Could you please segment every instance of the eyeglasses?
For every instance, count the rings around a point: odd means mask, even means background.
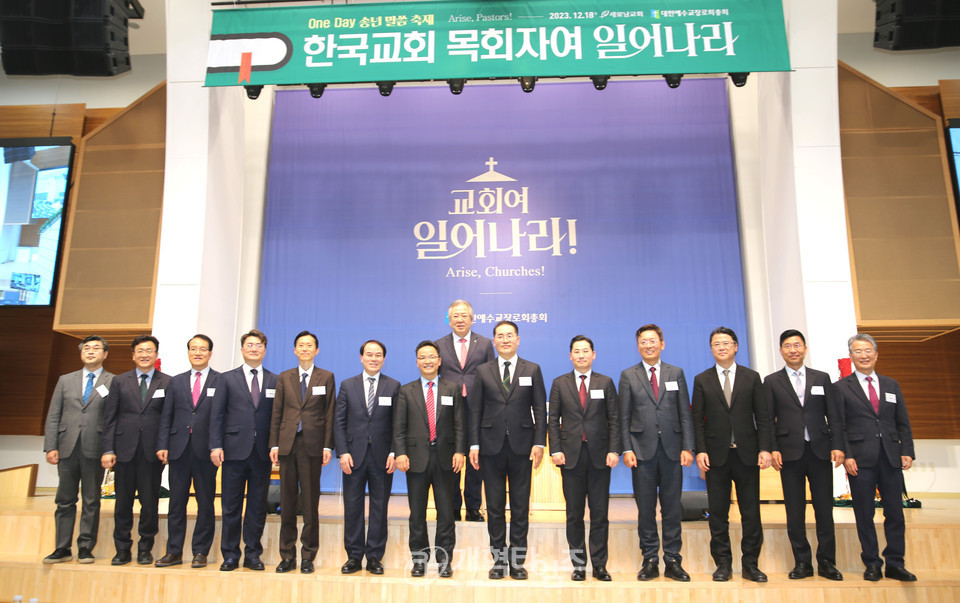
[[[250,350],[255,349],[261,349],[265,346],[264,345],[263,343],[246,343],[243,347]]]
[[[660,343],[660,339],[642,339],[637,342],[641,345],[645,346],[650,345],[656,345]]]
[[[206,353],[211,350],[208,349],[210,348],[204,347],[191,347],[190,349],[189,347],[189,352],[194,353]]]
[[[450,317],[452,320],[463,319],[467,319],[472,318],[472,314],[466,313],[457,313],[455,314],[451,314]]]
[[[784,343],[782,346],[783,349],[788,350],[792,349],[799,350],[803,348],[804,347],[802,343],[798,342],[794,343]]]
[[[85,352],[91,351],[96,352],[102,351],[104,349],[102,346],[98,345],[86,345],[82,346],[81,350]]]
[[[732,341],[721,341],[717,342],[711,343],[711,347],[715,349],[723,349],[732,347],[737,344]]]
[[[134,354],[139,355],[152,355],[156,353],[156,349],[152,347],[150,348],[138,348],[134,350]]]
[[[495,335],[495,339],[499,341],[512,340],[516,338],[516,334],[512,333],[503,333]]]
[[[417,356],[417,360],[420,361],[434,361],[438,359],[438,355],[430,355],[428,356]]]
[[[851,354],[858,357],[867,356],[874,354],[875,350],[872,348],[861,348],[863,349],[852,350]]]

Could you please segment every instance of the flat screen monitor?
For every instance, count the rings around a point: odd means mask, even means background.
[[[0,139],[0,232],[0,306],[46,306],[52,303],[56,285],[66,204],[69,188],[74,150],[70,137]]]

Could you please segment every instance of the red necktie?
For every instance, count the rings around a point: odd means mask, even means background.
[[[200,381],[201,377],[201,372],[196,372],[195,381],[193,385],[192,392],[192,396],[193,406],[196,407],[198,403],[201,391],[201,385]]]
[[[587,390],[585,384],[586,376],[581,374],[580,379],[579,394],[581,405],[585,413],[586,408],[587,396]],[[585,431],[582,436],[582,440],[586,442],[586,436]]]
[[[656,367],[651,367],[650,370],[651,375],[650,378],[651,386],[654,394],[654,398],[658,400],[659,398],[659,386],[658,381],[656,375]]]
[[[865,377],[868,384],[869,400],[873,409],[875,414],[879,414],[879,399],[878,394],[876,390],[872,384],[873,378],[871,377]]]
[[[426,406],[428,417],[430,440],[433,442],[436,438],[435,400],[433,386],[433,381],[427,383],[428,389],[426,401]]]
[[[465,338],[459,338],[460,345],[460,365],[462,370],[465,366],[465,364],[467,357],[468,352]],[[465,399],[467,396],[467,392],[465,382],[462,386],[462,395]]]

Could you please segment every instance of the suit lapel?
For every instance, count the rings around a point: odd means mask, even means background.
[[[731,396],[731,405],[729,408],[726,403],[722,385],[715,365],[709,371],[710,378],[707,379],[707,382],[714,391],[714,395],[718,397],[721,406],[729,411],[735,399],[735,387]],[[739,380],[735,380],[736,383]]]
[[[141,405],[141,409],[144,409],[151,404],[153,399],[154,395],[159,388],[159,371],[154,371],[153,377],[150,381],[147,391],[147,395],[146,400],[143,401]],[[138,390],[139,388],[139,382],[138,384]]]
[[[779,370],[777,374],[779,385],[786,392],[788,397],[798,406],[802,408],[799,398],[796,393],[795,386],[791,381],[785,370]],[[805,379],[805,397],[809,395],[809,390],[810,386],[809,379]]]
[[[586,409],[579,403],[579,383],[576,374],[573,370],[565,376],[565,380],[571,399],[575,401],[578,412],[582,415],[586,415]],[[589,405],[589,392],[587,396],[588,400],[587,405]]]
[[[843,380],[845,384],[854,394],[869,411],[871,414],[875,414],[867,396],[864,392],[861,386],[858,378],[855,372]]]
[[[651,383],[647,375],[647,370],[645,365],[641,362],[636,369],[636,374],[640,383],[641,387],[644,391],[654,403],[655,405],[659,405],[659,399],[654,395]],[[660,382],[660,393],[663,394],[663,384]],[[662,370],[660,377],[663,382],[663,377]]]
[[[422,380],[417,379],[414,395],[415,406],[417,407],[421,417],[422,423],[426,428],[427,433],[429,438],[429,419],[426,407],[426,401],[424,396]],[[434,395],[435,413],[438,398],[437,389],[434,389]],[[437,379],[437,381],[437,387],[439,384]]]

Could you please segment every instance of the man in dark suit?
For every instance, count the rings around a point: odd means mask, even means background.
[[[643,362],[623,371],[620,376],[621,426],[625,465],[632,468],[632,483],[638,511],[638,531],[643,562],[636,578],[644,582],[659,577],[658,559],[660,544],[657,529],[656,514],[658,497],[660,502],[663,538],[664,575],[673,580],[685,582],[691,579],[682,567],[681,498],[683,476],[682,467],[693,463],[694,434],[688,389],[683,369],[660,361],[665,345],[662,330],[655,324],[640,326],[636,333],[637,346]]]
[[[77,543],[79,563],[91,563],[95,561],[92,551],[97,542],[101,493],[100,488],[104,472],[101,462],[104,399],[108,394],[114,375],[101,367],[108,354],[109,344],[99,336],[93,335],[84,339],[79,346],[82,369],[61,376],[55,388],[46,419],[44,445],[47,462],[57,467],[59,481],[55,500],[57,507],[55,514],[56,535],[54,552],[44,558],[43,562],[48,565],[72,560],[71,544],[75,523],[78,492],[82,492],[82,509]]]
[[[261,539],[266,517],[265,505],[271,470],[268,445],[272,407],[276,393],[277,375],[261,367],[266,350],[267,337],[261,332],[255,329],[241,335],[240,342],[244,364],[221,375],[212,401],[210,423],[210,460],[218,467],[222,466],[221,485],[222,524],[221,529],[221,552],[223,560],[219,571],[233,571],[239,566],[241,531],[244,543],[244,568],[262,572],[264,566],[260,558],[263,550]],[[246,489],[246,510],[244,514],[244,493]]]
[[[140,503],[139,534],[137,563],[143,565],[153,564],[154,560],[151,552],[158,529],[158,507],[163,465],[155,454],[160,421],[170,377],[154,368],[158,355],[159,341],[151,335],[143,335],[134,339],[131,345],[136,368],[115,377],[104,405],[103,452],[101,463],[104,468],[115,468],[115,522],[114,537],[116,554],[111,561],[112,565],[124,565],[131,561],[133,514],[133,503],[135,494]]]
[[[426,513],[429,491],[432,485],[437,515],[434,543],[440,578],[449,578],[453,576],[452,561],[456,540],[456,531],[453,514],[452,482],[459,479],[459,473],[465,461],[466,445],[465,425],[461,387],[438,377],[441,360],[436,345],[430,341],[423,341],[416,347],[416,359],[421,378],[401,386],[394,412],[394,426],[393,437],[397,469],[406,473],[410,511],[409,524],[409,545],[413,560],[411,577],[424,577],[431,550],[426,526]]]
[[[796,564],[788,576],[791,580],[813,576],[811,548],[806,536],[806,502],[805,479],[809,481],[812,502],[815,514],[818,545],[816,555],[819,575],[832,580],[842,580],[842,575],[836,567],[836,548],[833,515],[833,468],[840,466],[844,459],[843,431],[839,395],[828,374],[803,366],[806,350],[805,338],[800,331],[789,329],[780,335],[780,352],[786,364],[784,369],[768,375],[764,380],[764,389],[770,411],[773,437],[772,465],[780,474],[785,504],[787,531]]]
[[[862,550],[861,558],[865,566],[864,580],[880,581],[883,562],[880,556],[874,522],[875,492],[879,490],[884,513],[884,527],[886,546],[882,553],[886,562],[885,577],[902,581],[916,581],[917,577],[905,568],[905,525],[902,507],[903,470],[909,470],[915,458],[913,438],[904,398],[898,383],[890,378],[876,373],[875,368],[878,357],[877,343],[870,335],[859,333],[848,340],[848,347],[855,372],[836,383],[842,397],[847,448],[844,464],[848,474],[857,530]]]
[[[771,442],[769,413],[760,376],[757,372],[735,362],[738,344],[735,332],[727,327],[718,327],[711,333],[710,340],[712,352],[717,364],[695,377],[692,404],[698,467],[706,476],[709,509],[710,547],[717,569],[713,575],[713,581],[728,581],[732,576],[732,554],[729,533],[729,512],[732,483],[736,483],[738,505],[742,521],[741,559],[743,579],[766,583],[767,577],[757,566],[763,540],[759,503],[759,471],[771,465]]]
[[[375,340],[367,340],[360,349],[363,372],[342,382],[336,402],[334,426],[335,446],[343,473],[344,545],[348,558],[340,570],[344,574],[353,574],[360,570],[363,557],[367,558],[367,570],[375,576],[385,573],[382,563],[387,537],[387,511],[395,467],[395,455],[393,449],[393,413],[400,387],[400,382],[381,373],[386,353],[385,344]],[[369,525],[365,539],[364,532],[364,499],[365,489],[369,489]]]
[[[492,343],[489,339],[471,331],[474,316],[472,306],[467,300],[457,300],[449,305],[447,314],[452,333],[435,340],[441,358],[440,377],[461,386],[461,392],[464,402],[464,416],[469,418],[469,393],[472,387],[477,367],[496,358]],[[484,518],[480,510],[482,503],[482,479],[479,471],[468,464],[464,470],[464,482],[462,496],[459,481],[454,485],[453,494],[454,513],[455,519],[460,520],[460,510],[465,497],[466,503],[466,521],[482,522]]]
[[[188,359],[192,369],[171,378],[162,415],[156,453],[161,462],[169,465],[170,497],[168,511],[168,535],[165,555],[155,563],[155,567],[167,567],[181,564],[187,521],[187,506],[192,481],[197,503],[197,516],[192,538],[193,568],[202,568],[206,566],[216,527],[214,504],[217,468],[210,460],[209,434],[210,408],[220,373],[208,367],[214,344],[207,335],[197,334],[187,342]]]
[[[494,340],[499,356],[478,368],[470,395],[470,462],[482,475],[488,515],[488,531],[494,564],[488,574],[489,579],[502,579],[508,571],[512,579],[527,580],[527,571],[523,566],[526,556],[531,475],[531,460],[534,470],[540,466],[546,441],[546,395],[540,366],[517,356],[519,338],[517,325],[509,321],[499,321],[494,328]],[[510,545],[507,549],[505,516],[508,478],[511,510]]]
[[[620,435],[618,423],[619,401],[611,378],[591,370],[596,356],[592,340],[581,334],[571,339],[570,358],[575,370],[558,377],[553,381],[549,398],[549,430],[552,462],[561,469],[562,487],[566,505],[566,536],[573,566],[572,581],[583,581],[586,575],[587,549],[585,540],[584,515],[587,499],[590,507],[590,542],[589,553],[594,578],[608,582],[612,579],[607,569],[608,511],[611,470],[619,461]]]
[[[273,406],[269,440],[271,462],[280,466],[281,508],[281,526],[279,540],[281,561],[276,570],[277,574],[296,570],[297,509],[299,500],[304,523],[301,538],[301,573],[312,573],[319,544],[319,519],[318,512],[321,470],[332,458],[333,438],[333,417],[336,392],[334,374],[313,365],[318,351],[318,340],[315,334],[303,330],[295,338],[295,352],[300,365],[278,375],[276,396]]]

